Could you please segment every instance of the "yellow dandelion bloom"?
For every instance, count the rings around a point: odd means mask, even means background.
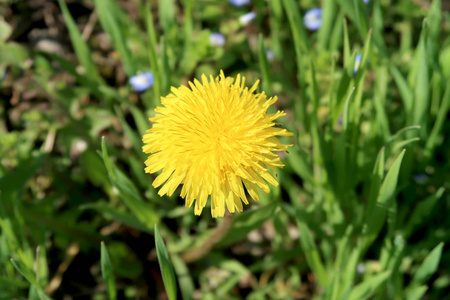
[[[277,101],[276,97],[267,99],[265,92],[255,94],[259,80],[250,89],[244,87],[245,79],[238,74],[236,80],[226,78],[221,70],[220,76],[215,79],[211,76],[209,80],[202,74],[202,84],[197,80],[188,83],[190,87],[171,88],[172,94],[161,98],[162,106],[156,108],[157,115],[149,120],[154,124],[143,137],[143,151],[151,154],[145,162],[147,174],[163,170],[153,183],[154,188],[161,187],[158,193],[161,197],[165,194],[171,196],[179,185],[182,184],[181,196],[185,201],[186,207],[191,207],[195,201],[195,214],[200,215],[210,196],[211,202],[211,212],[213,217],[224,217],[225,205],[231,213],[243,210],[242,202],[248,204],[246,193],[254,200],[260,200],[256,186],[265,193],[269,192],[268,183],[277,186],[278,182],[268,169],[276,171],[276,167],[284,167],[276,152],[286,150],[290,145],[282,145],[276,136],[292,136],[286,129],[275,127],[274,120],[286,114],[282,110],[272,114],[267,113],[268,107]]]

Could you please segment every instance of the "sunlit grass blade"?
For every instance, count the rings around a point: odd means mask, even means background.
[[[21,262],[20,261],[11,259],[11,261],[14,266],[19,273],[27,279],[27,280],[35,289],[35,295],[39,296],[38,297],[37,299],[44,300],[50,300],[51,298],[46,295],[43,289],[39,284],[36,279],[34,272]]]
[[[377,288],[389,278],[391,274],[391,271],[385,271],[385,272],[375,275],[366,279],[361,283],[355,286],[352,290],[348,299],[351,300],[359,300],[368,299],[375,292]]]
[[[148,226],[140,221],[134,216],[130,214],[123,210],[121,210],[106,203],[102,202],[93,203],[87,204],[80,206],[80,209],[90,209],[95,210],[101,214],[107,219],[112,219],[116,221],[136,229],[140,231],[151,233],[154,231],[148,227]]]
[[[131,180],[113,164],[108,154],[105,140],[103,136],[102,141],[102,156],[111,182],[118,190],[124,203],[136,216],[141,222],[151,228],[159,221],[159,217],[156,213],[151,205],[145,202],[140,195],[138,190]]]
[[[95,1],[96,10],[98,14],[100,22],[105,31],[108,33],[115,48],[120,53],[123,64],[125,71],[129,77],[135,75],[137,71],[133,60],[130,52],[127,47],[127,45],[124,34],[120,29],[120,21],[119,11],[120,9],[114,1],[96,0]]]
[[[101,242],[101,264],[102,276],[105,283],[109,299],[112,300],[117,299],[117,292],[115,284],[113,271],[111,263],[107,249],[104,243],[105,242]]]
[[[150,64],[154,75],[154,84],[153,88],[154,92],[154,101],[153,105],[156,106],[160,104],[161,90],[161,68],[159,64],[158,56],[157,51],[158,44],[157,43],[157,34],[155,29],[153,17],[151,11],[150,5],[149,4],[145,6],[145,14],[147,34],[148,34],[149,46],[148,52]]]
[[[413,103],[413,93],[409,86],[407,81],[398,69],[393,65],[390,66],[390,71],[396,84],[401,96],[406,113],[406,116],[408,116],[412,113]]]
[[[333,22],[335,18],[336,5],[334,0],[324,0],[322,7],[322,23],[320,28],[318,32],[318,47],[321,49],[327,49],[328,45],[330,42],[331,33],[333,28]]]
[[[271,81],[270,77],[269,66],[266,53],[266,49],[264,45],[263,35],[262,37],[261,33],[258,37],[258,49],[259,63],[261,71],[262,77],[262,87],[266,94],[270,96],[271,94]]]
[[[190,274],[189,269],[184,262],[180,257],[176,255],[172,255],[172,260],[174,269],[176,274],[183,300],[190,300],[194,299],[193,296],[195,289],[195,285],[192,277]]]
[[[444,245],[445,244],[441,242],[427,255],[422,263],[414,275],[411,284],[420,285],[426,282],[436,271],[438,267],[441,257]]]
[[[447,113],[450,107],[450,80],[447,80],[446,88],[436,119],[431,132],[426,142],[424,151],[424,155],[426,159],[430,159],[434,149],[438,144],[438,136],[443,127],[445,120],[446,122]]]
[[[329,281],[329,277],[320,256],[319,251],[316,245],[312,235],[305,221],[304,213],[299,213],[297,217],[297,224],[300,234],[300,243],[307,262],[309,266],[316,276],[319,282],[323,286],[327,286]]]
[[[384,175],[384,168],[385,152],[385,148],[383,147],[380,151],[376,160],[372,174],[371,181],[367,211],[370,214],[374,210],[376,202]]]
[[[414,286],[405,290],[405,293],[406,299],[411,300],[418,300],[423,299],[423,297],[428,289],[428,286],[424,285],[420,286]]]
[[[429,82],[429,75],[427,59],[426,43],[427,35],[427,27],[425,21],[422,30],[421,38],[417,47],[416,59],[415,62],[413,72],[415,71],[414,89],[413,96],[414,94],[413,111],[412,116],[411,125],[421,125],[427,113],[429,106],[429,89],[430,91]]]
[[[174,272],[166,247],[163,240],[161,236],[157,225],[155,224],[154,230],[155,238],[155,245],[158,259],[162,275],[163,280],[169,300],[177,300],[177,290]]]
[[[174,1],[172,0],[164,0],[166,1],[159,2],[158,5],[158,13],[161,24],[166,38],[170,38],[170,37],[173,33],[171,32],[173,27],[177,24],[175,23],[177,18],[175,12],[175,8]]]
[[[65,20],[74,49],[78,59],[81,65],[84,69],[84,73],[83,75],[89,78],[94,82],[101,83],[102,81],[97,69],[92,59],[91,53],[85,41],[83,40],[75,22],[66,4],[63,0],[58,0],[58,2]]]
[[[391,206],[397,185],[398,177],[402,161],[406,150],[403,150],[397,158],[389,170],[381,186],[379,194],[376,202],[374,207],[372,211],[368,211],[365,220],[364,236],[363,249],[367,249],[367,247],[371,245],[376,238],[380,231],[385,221],[388,210]]]
[[[307,113],[306,102],[306,87],[304,66],[302,61],[303,55],[309,51],[308,40],[299,11],[298,5],[292,0],[282,0],[285,12],[288,18],[293,38],[296,57],[297,73],[297,78],[300,88],[300,100],[295,101],[296,120],[300,120],[304,125],[306,129],[309,129],[309,114]]]

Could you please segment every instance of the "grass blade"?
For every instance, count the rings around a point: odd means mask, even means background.
[[[157,225],[155,224],[154,230],[155,236],[155,243],[157,255],[161,271],[164,284],[169,300],[177,300],[177,290],[174,272],[169,257],[166,247],[163,240],[161,236]]]
[[[412,284],[420,285],[426,282],[436,271],[442,254],[444,243],[441,242],[428,254],[415,274],[412,280]]]
[[[266,52],[266,48],[264,47],[264,43],[263,36],[260,34],[258,37],[258,51],[260,67],[262,75],[262,87],[266,94],[270,96],[271,92],[271,82],[269,68]]]
[[[77,28],[77,26],[67,6],[63,0],[58,0],[58,2],[65,20],[69,33],[70,38],[76,54],[79,61],[85,72],[84,75],[90,79],[95,82],[101,83],[102,81],[98,73],[98,71],[91,57],[91,53],[86,43],[82,38],[80,33]]]
[[[367,249],[369,245],[373,243],[381,229],[383,225],[386,218],[387,213],[391,205],[392,201],[396,188],[401,164],[406,150],[403,150],[391,167],[386,176],[381,186],[379,194],[376,202],[374,207],[372,211],[368,212],[365,223],[363,249]]]
[[[351,300],[361,300],[369,298],[377,289],[377,288],[389,278],[391,274],[391,271],[386,271],[384,272],[376,275],[365,280],[361,283],[355,286],[352,290],[348,299]]]
[[[101,242],[101,264],[102,276],[105,283],[109,299],[113,300],[117,299],[117,293],[114,278],[112,267],[108,252],[104,243],[105,242]]]

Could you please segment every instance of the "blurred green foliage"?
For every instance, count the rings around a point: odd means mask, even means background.
[[[450,8],[445,1],[373,0],[366,4],[361,0],[288,0],[274,1],[252,0],[250,5],[235,8],[227,1],[212,0],[154,1],[10,1],[0,6],[0,89],[0,239],[0,299],[47,299],[51,298],[174,299],[198,299],[443,299],[450,291],[450,256],[448,250],[450,221],[446,218],[449,207],[450,152],[448,112],[450,103]],[[286,166],[277,174],[280,185],[235,217],[230,230],[196,262],[183,262],[183,252],[201,247],[223,223],[206,213],[198,217],[176,196],[160,198],[150,184],[155,177],[145,174],[141,137],[151,125],[147,119],[170,89],[206,74],[217,75],[222,68],[227,76],[246,75],[248,84],[262,78],[263,91],[279,97],[276,108],[286,110],[287,116],[279,122],[294,134],[290,153],[280,153]],[[135,93],[126,79],[143,71],[153,71],[155,84],[144,93]],[[322,27],[315,33],[304,28],[302,17],[307,9],[314,7],[323,8]],[[221,32],[227,40],[223,48],[209,44],[210,33]],[[238,17],[250,11],[257,12],[257,19],[243,26]],[[361,54],[359,66],[355,64],[356,55]],[[271,49],[273,57],[265,55]]]

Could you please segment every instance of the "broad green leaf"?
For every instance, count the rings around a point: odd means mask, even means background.
[[[112,300],[117,299],[117,293],[115,285],[114,276],[111,263],[107,249],[104,243],[105,242],[101,242],[101,264],[102,276],[105,283],[109,299]]]
[[[355,286],[352,290],[348,299],[351,300],[359,300],[368,299],[377,289],[377,288],[389,278],[391,274],[391,271],[385,271],[385,272],[378,274],[366,279],[361,283]]]
[[[278,202],[274,202],[270,204],[260,208],[242,213],[236,215],[232,225],[230,229],[223,239],[217,244],[218,247],[222,247],[227,246],[245,238],[249,232],[255,229],[258,229],[262,224],[273,216],[278,206]]]
[[[441,242],[427,255],[421,265],[415,273],[412,280],[412,284],[420,285],[425,283],[436,271],[443,251],[444,243]]]
[[[155,224],[154,230],[155,236],[155,245],[158,259],[161,271],[164,284],[169,300],[177,300],[177,290],[174,272],[166,247],[163,240],[161,236],[157,225]]]

